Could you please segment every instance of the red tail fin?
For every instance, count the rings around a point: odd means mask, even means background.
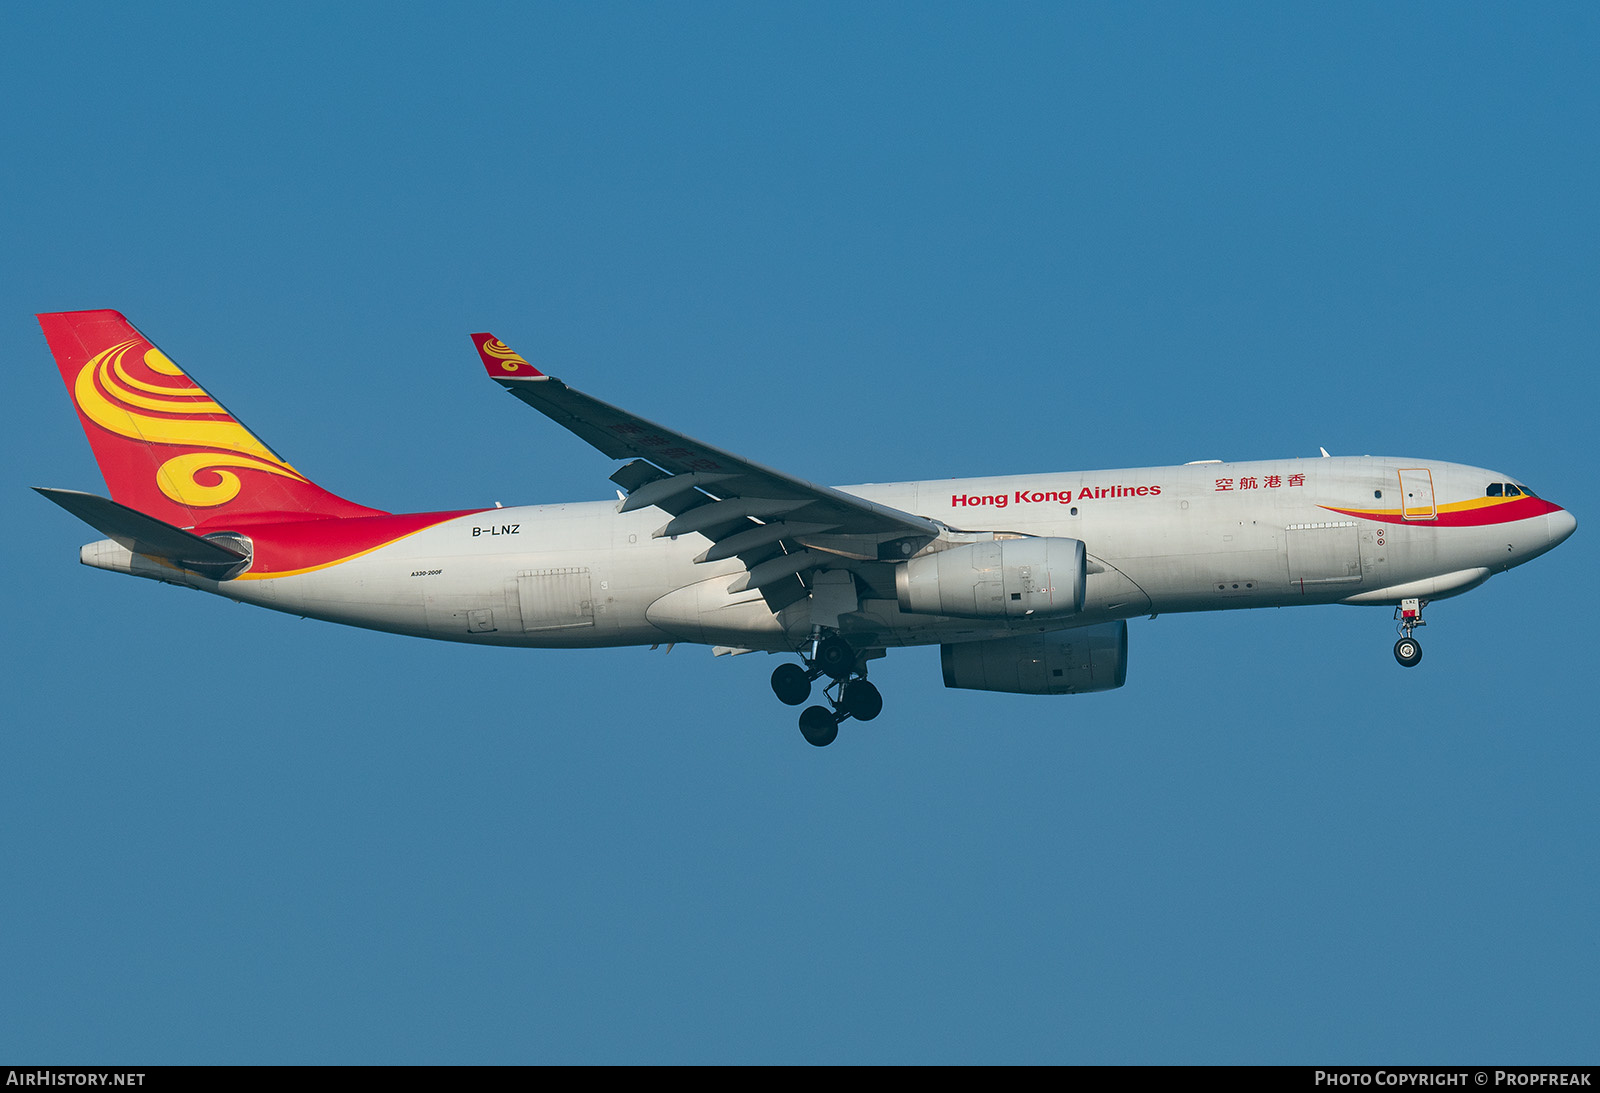
[[[37,315],[114,500],[174,526],[214,525],[232,520],[294,519],[375,515],[380,511],[356,505],[323,490],[293,468],[245,428],[116,311],[105,310]]]

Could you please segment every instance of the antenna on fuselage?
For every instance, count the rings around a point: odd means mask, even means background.
[[[1322,458],[1331,458],[1330,454],[1325,447],[1318,447]]]

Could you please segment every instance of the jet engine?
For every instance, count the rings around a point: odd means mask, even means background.
[[[941,659],[945,685],[949,688],[986,690],[1028,694],[1070,694],[1103,691],[1121,687],[1125,683],[1127,659],[1127,628],[1125,620],[1074,629],[999,639],[941,645]]]
[[[1036,537],[970,543],[912,559],[895,569],[898,603],[905,612],[980,619],[1051,618],[1072,615],[1083,609],[1087,560],[1083,541],[1068,538]]]

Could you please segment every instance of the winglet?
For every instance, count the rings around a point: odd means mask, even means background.
[[[471,334],[473,341],[490,376],[497,379],[530,378],[546,378],[543,374],[503,342],[488,332]]]

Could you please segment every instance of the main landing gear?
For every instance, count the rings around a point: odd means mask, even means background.
[[[1394,655],[1399,664],[1408,668],[1416,666],[1422,658],[1422,648],[1420,642],[1412,636],[1416,628],[1426,625],[1421,616],[1422,610],[1428,601],[1417,599],[1404,599],[1396,610],[1395,615],[1401,636],[1394,646]]]
[[[876,687],[866,680],[861,657],[845,639],[836,634],[813,638],[809,656],[803,656],[804,666],[791,663],[780,665],[772,674],[771,687],[781,702],[791,706],[801,705],[810,697],[813,680],[826,675],[830,679],[822,691],[830,706],[814,705],[805,709],[798,720],[802,734],[812,746],[822,747],[832,743],[837,736],[839,723],[851,717],[864,722],[876,718],[882,710],[882,698]]]

